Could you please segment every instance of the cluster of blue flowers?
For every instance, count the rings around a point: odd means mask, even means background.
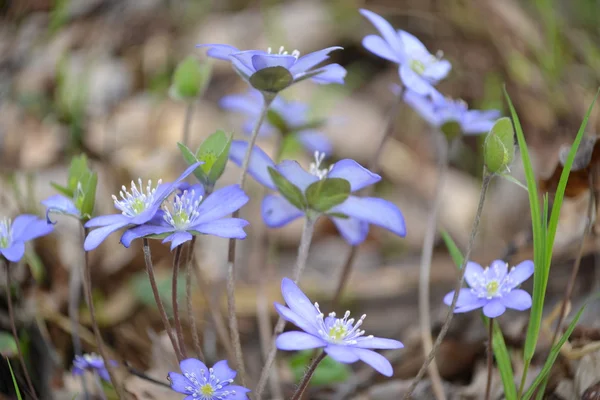
[[[331,143],[319,129],[324,122],[309,119],[308,106],[300,102],[283,100],[278,94],[291,85],[307,79],[322,84],[343,84],[347,71],[338,64],[323,64],[332,52],[343,48],[335,46],[301,56],[297,49],[289,53],[282,48],[278,51],[240,50],[230,45],[206,44],[208,56],[230,62],[233,68],[250,86],[248,93],[225,96],[220,103],[223,108],[244,113],[248,119],[243,126],[244,133],[255,135],[293,135],[315,158],[307,170],[294,160],[273,160],[252,141],[235,140],[228,143],[228,159],[242,167],[249,154],[247,173],[272,192],[262,199],[262,217],[267,227],[278,228],[302,217],[312,221],[323,216],[331,219],[344,239],[355,247],[366,239],[370,225],[377,225],[401,237],[407,235],[403,214],[395,204],[377,197],[359,196],[359,191],[380,181],[381,177],[353,160],[345,159],[325,165],[324,158],[332,152]],[[168,183],[136,180],[112,197],[118,213],[90,218],[91,209],[85,210],[86,192],[80,181],[63,195],[52,196],[42,202],[47,208],[46,221],[32,215],[21,215],[12,222],[7,219],[0,221],[0,253],[6,260],[17,262],[23,257],[26,242],[52,232],[51,213],[67,214],[81,220],[88,232],[84,245],[85,252],[94,250],[115,231],[124,230],[119,240],[127,248],[136,238],[156,238],[170,243],[171,251],[200,234],[244,240],[247,220],[230,217],[250,200],[240,185],[231,185],[213,191],[214,178],[210,185],[186,183],[186,178],[201,169],[205,162],[195,160],[175,181]],[[416,37],[405,31],[395,29],[382,17],[368,10],[359,10],[375,27],[381,35],[368,35],[363,40],[364,47],[374,54],[398,65],[399,85],[394,90],[432,126],[440,129],[448,122],[457,123],[462,134],[475,134],[489,131],[500,114],[497,110],[483,111],[469,110],[466,103],[444,97],[434,86],[448,75],[452,65],[439,54],[433,56]],[[334,312],[325,315],[317,303],[312,303],[293,280],[284,278],[280,287],[286,305],[274,304],[278,313],[303,331],[282,332],[276,339],[276,346],[282,350],[299,350],[321,348],[329,356],[342,363],[352,363],[361,360],[385,376],[392,376],[393,370],[389,361],[372,349],[400,349],[404,345],[396,340],[367,336],[362,328],[366,316],[354,319],[347,310],[341,318]],[[497,318],[508,308],[525,310],[531,307],[531,295],[517,287],[533,274],[533,262],[526,261],[509,270],[506,263],[496,260],[486,269],[473,262],[468,262],[465,276],[470,288],[461,289],[455,313],[482,308],[486,317]],[[181,373],[169,373],[172,389],[187,396],[185,400],[200,399],[240,400],[248,398],[249,389],[233,384],[236,374],[225,361],[219,361],[211,369],[198,359],[188,358],[180,362]],[[110,380],[104,361],[94,354],[75,357],[73,373],[81,374],[90,369],[106,381]],[[451,292],[443,300],[449,305],[455,292]]]

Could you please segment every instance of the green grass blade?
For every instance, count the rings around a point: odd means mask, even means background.
[[[17,398],[18,400],[22,400],[22,399],[17,381],[13,371],[12,367],[8,358],[6,358],[6,360],[8,364],[12,379],[14,387],[16,392]]]
[[[504,387],[505,395],[506,400],[517,400],[517,392],[514,380],[514,376],[510,356],[501,330],[498,324],[494,324],[494,328],[492,344],[494,354]],[[443,228],[441,232],[442,237],[454,262],[458,269],[462,265],[464,258],[461,252],[451,237]],[[482,319],[487,327],[489,323],[489,319],[482,314]]]
[[[584,304],[577,313],[565,332],[557,343],[553,346],[543,367],[540,373],[536,378],[530,387],[525,393],[523,397],[524,400],[529,400],[538,386],[539,385],[544,382],[560,352],[560,350],[573,331],[579,319],[585,308],[586,304]]]

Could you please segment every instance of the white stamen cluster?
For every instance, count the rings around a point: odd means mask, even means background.
[[[471,292],[478,297],[481,298],[491,299],[495,297],[501,297],[509,293],[515,287],[514,282],[511,278],[509,273],[505,274],[503,270],[502,271],[496,263],[492,268],[486,267],[481,274],[475,274],[472,278],[473,284],[471,287]],[[511,270],[514,270],[514,266]]]
[[[291,52],[291,54],[287,53],[289,52],[285,50],[284,46],[280,46],[279,50],[277,54],[282,55],[288,55],[288,54],[296,58],[297,60],[300,56],[300,52],[296,49]],[[267,53],[272,54],[274,54],[271,47],[268,47],[267,52]]]
[[[327,318],[324,318],[324,315],[321,311],[318,303],[314,303],[315,307],[319,313],[317,317],[318,332],[320,336],[328,342],[336,344],[353,345],[357,344],[357,339],[365,334],[364,330],[359,329],[367,315],[363,314],[357,322],[354,318],[350,318],[350,311],[346,311],[343,318],[336,318],[336,313],[334,312],[329,313]],[[371,338],[374,336],[370,335],[366,338]]]
[[[10,218],[4,217],[0,222],[0,248],[8,248],[12,241],[12,222]]]
[[[197,210],[203,199],[202,195],[195,199],[195,191],[193,190],[189,192],[186,190],[180,195],[175,197],[171,211],[164,203],[162,207],[165,213],[163,217],[166,222],[177,230],[186,230],[200,215]]]
[[[328,173],[330,172],[333,167],[333,164],[327,168],[320,168],[321,165],[326,155],[323,152],[315,151],[314,156],[315,161],[310,163],[309,172],[313,175],[317,177],[321,180],[327,177]]]
[[[185,389],[194,399],[203,400],[225,400],[228,396],[236,394],[235,390],[229,391],[228,390],[222,391],[224,387],[232,383],[234,379],[230,379],[222,381],[214,375],[214,369],[210,367],[208,378],[203,369],[200,377],[197,376],[195,372],[184,372],[183,376],[192,384],[185,387]]]
[[[150,206],[154,200],[156,189],[162,182],[162,180],[158,180],[156,187],[153,187],[151,179],[149,180],[144,191],[142,180],[138,179],[137,187],[134,181],[131,182],[131,191],[130,193],[124,185],[119,193],[121,199],[119,200],[114,194],[112,197],[115,204],[115,207],[121,210],[123,215],[130,217],[134,217],[140,214]]]

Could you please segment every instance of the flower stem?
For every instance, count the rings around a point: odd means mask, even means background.
[[[163,303],[160,297],[160,294],[157,286],[149,243],[148,238],[143,238],[143,249],[145,262],[149,279],[157,307],[163,323],[163,325],[172,344],[175,353],[179,362],[183,360],[183,357],[177,344],[177,341],[173,332]]]
[[[400,87],[400,92],[395,98],[386,116],[380,142],[374,154],[367,164],[367,168],[376,174],[380,170],[379,165],[379,161],[386,143],[393,132],[394,124],[402,103],[404,88]],[[343,266],[332,302],[332,309],[336,309],[341,299],[344,290],[348,282],[358,247],[358,245],[351,247],[350,251]],[[362,194],[369,196],[373,193],[375,186],[371,185],[362,190]]]
[[[444,135],[435,130],[433,140],[437,143],[438,175],[434,193],[434,197],[429,216],[426,228],[421,256],[419,284],[419,309],[420,331],[424,355],[425,358],[431,351],[433,347],[431,332],[430,303],[430,288],[429,284],[431,272],[431,263],[437,230],[438,216],[442,204],[443,196],[443,191],[448,163],[448,144]],[[434,359],[428,367],[429,376],[431,380],[434,394],[437,399],[445,400],[446,397],[438,368]]]
[[[4,264],[6,268],[6,293],[10,324],[13,337],[16,344],[18,357],[30,392],[32,397],[37,400],[38,398],[26,365],[20,343],[19,337],[17,332],[11,293],[11,286],[12,286],[10,270],[8,261],[4,260]]]
[[[119,381],[104,347],[104,343],[101,334],[97,321],[95,313],[95,308],[93,302],[92,289],[91,270],[89,266],[89,253],[84,250],[84,271],[83,284],[87,306],[89,310],[92,327],[96,339],[98,350],[109,375],[112,384],[115,389],[119,399],[125,399],[122,387],[120,381]],[[88,234],[88,228],[83,227],[83,241]]]
[[[234,351],[237,368],[242,386],[247,386],[246,381],[246,374],[236,313],[235,292],[235,270],[236,248],[236,239],[230,239],[228,253],[227,279],[228,318],[231,341]],[[243,160],[241,172],[238,183],[243,190],[254,145],[263,122],[264,121],[271,103],[274,99],[276,95],[266,95],[265,93],[263,107],[254,127],[249,141],[247,150]],[[232,218],[239,218],[239,209],[232,214]]]
[[[464,282],[466,264],[469,260],[474,243],[478,230],[486,194],[491,180],[493,176],[484,170],[484,174],[478,206],[474,219],[471,232],[460,271],[460,275],[455,288],[454,295],[443,325],[433,345],[433,348],[427,357],[424,363],[416,376],[413,380],[403,399],[408,400],[411,396],[418,383],[422,378],[429,365],[434,358],[449,328],[458,297],[459,292]]]
[[[293,273],[293,279],[296,284],[298,282],[305,268],[314,231],[315,219],[311,218],[307,216],[304,221],[304,225],[302,233],[301,240],[298,250],[297,261]],[[267,380],[270,374],[270,370],[275,360],[277,349],[275,342],[276,337],[284,330],[285,324],[285,320],[280,317],[276,323],[270,349],[260,376],[255,392],[256,399],[260,400]]]
[[[190,130],[191,126],[192,118],[194,111],[194,100],[192,100],[187,102],[187,105],[185,113],[185,117],[182,135],[182,139],[184,146],[188,146]]]
[[[191,290],[192,288],[192,272],[194,256],[194,252],[196,240],[196,236],[193,236],[189,244],[186,262],[186,303],[189,322],[191,326],[192,335],[194,347],[197,356],[201,359],[205,359],[204,353],[203,353],[197,329],[196,317],[193,311]]]
[[[184,359],[187,357],[184,340],[183,330],[179,313],[178,294],[177,288],[181,258],[182,246],[180,245],[176,247],[175,252],[173,263],[172,291],[172,298],[173,316],[175,329],[178,340],[179,349],[181,354]]]
[[[93,374],[94,378],[98,391],[99,396],[101,400],[106,400],[106,396],[104,392],[104,390],[102,386],[101,380],[99,376],[95,371]]]
[[[300,400],[310,381],[319,363],[326,357],[326,353],[323,351],[320,355],[313,360],[301,381],[291,400]]]
[[[493,330],[494,318],[490,318],[488,325],[488,334],[487,359],[487,379],[485,395],[485,400],[489,400],[490,398],[492,378],[493,366],[493,342],[492,344],[493,336]]]

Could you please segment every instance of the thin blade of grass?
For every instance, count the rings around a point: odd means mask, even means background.
[[[12,379],[14,387],[16,392],[17,398],[18,400],[22,400],[22,399],[17,381],[13,371],[12,367],[8,358],[6,358],[6,360],[8,364]]]
[[[501,377],[503,383],[506,400],[517,400],[517,393],[512,366],[509,353],[501,330],[498,324],[494,324],[494,328],[492,345],[497,364]],[[462,264],[464,259],[461,252],[451,237],[443,228],[440,232],[453,261],[459,269]],[[489,319],[482,314],[482,319],[487,327],[489,323]]]

